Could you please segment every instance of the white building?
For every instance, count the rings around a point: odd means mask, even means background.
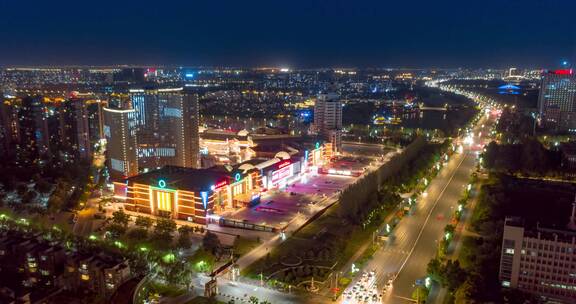
[[[507,218],[504,225],[504,229],[499,276],[500,281],[503,287],[514,288],[537,295],[555,303],[576,303],[576,233],[574,225],[574,207],[572,219],[567,229],[547,228],[540,225],[527,225],[521,218]]]
[[[341,151],[342,114],[342,103],[339,97],[336,93],[322,93],[318,95],[314,108],[314,126],[319,135],[323,137],[323,139],[331,143],[334,151],[338,152]]]

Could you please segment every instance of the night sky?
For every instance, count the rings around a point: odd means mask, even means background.
[[[504,67],[512,65],[528,67],[555,67],[563,60],[576,61],[576,0],[307,0],[187,0],[181,1],[69,0],[0,0],[0,65],[58,65],[157,64],[239,66],[261,65],[299,67],[343,66],[398,67]]]

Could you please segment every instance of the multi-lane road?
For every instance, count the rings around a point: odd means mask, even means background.
[[[384,286],[390,277],[395,277],[393,287],[387,291],[383,299],[383,303],[411,303],[416,281],[424,279],[428,262],[436,255],[439,242],[444,235],[444,228],[450,221],[458,202],[462,195],[476,164],[477,155],[475,149],[478,143],[485,143],[492,121],[483,118],[474,130],[473,135],[474,145],[466,146],[461,154],[456,154],[431,182],[427,191],[427,195],[420,198],[418,203],[416,212],[412,215],[404,218],[397,226],[393,232],[394,237],[392,241],[381,248],[366,266],[364,270],[375,270],[377,274],[377,286]]]
[[[378,265],[382,272],[390,272],[397,273],[392,289],[386,296],[384,303],[407,303],[407,299],[411,300],[415,282],[425,276],[428,262],[437,254],[438,243],[443,236],[444,227],[448,224],[466,185],[468,184],[470,175],[475,165],[475,155],[466,151],[452,159],[444,170],[432,181],[428,191],[428,195],[419,202],[418,209],[414,215],[404,219],[395,230],[396,241],[379,252],[373,261]]]

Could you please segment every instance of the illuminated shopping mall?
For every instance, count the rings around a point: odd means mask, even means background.
[[[218,218],[218,214],[228,211],[258,204],[262,193],[270,189],[283,188],[288,184],[299,180],[304,176],[311,173],[318,173],[320,168],[329,162],[332,156],[332,148],[330,143],[323,144],[316,142],[299,149],[280,149],[273,158],[255,158],[233,166],[229,165],[214,166],[210,168],[200,169],[166,166],[160,169],[140,174],[129,178],[124,182],[114,182],[115,197],[123,201],[126,210],[193,222],[199,224],[207,224]]]

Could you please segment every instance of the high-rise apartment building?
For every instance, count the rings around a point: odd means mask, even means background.
[[[18,109],[14,100],[4,99],[0,92],[0,152],[5,156],[9,155],[11,156],[15,155],[16,151],[15,147],[19,142],[20,135],[19,134],[20,131],[19,126],[18,113]]]
[[[543,297],[554,303],[576,303],[576,229],[573,206],[571,221],[567,228],[550,227],[535,223],[528,223],[519,218],[506,218],[504,228],[499,277],[502,286],[517,289]]]
[[[322,93],[318,95],[314,108],[314,125],[315,129],[322,138],[332,144],[333,149],[337,152],[341,151],[342,114],[342,104],[337,93]]]
[[[538,102],[538,107],[541,120],[544,127],[561,132],[571,131],[576,133],[576,76],[571,68],[566,70],[545,71],[542,76],[542,82]]]
[[[137,170],[126,171],[124,167],[120,166],[120,162],[113,161],[113,154],[126,160],[126,154],[119,150],[109,153],[111,171],[124,172],[124,177],[131,176],[138,172],[145,172],[169,165],[182,167],[195,168],[199,167],[199,141],[198,126],[199,122],[198,103],[198,96],[193,92],[189,92],[181,88],[158,89],[154,88],[130,90],[130,110],[117,110],[106,108],[104,131],[105,136],[108,140],[108,148],[119,149],[111,146],[111,142],[128,145],[134,148],[134,156],[137,161]],[[112,124],[112,118],[119,122],[120,118],[109,113],[125,113],[122,117],[122,124]],[[114,127],[125,127],[123,132],[113,131]],[[117,137],[125,138],[123,141]],[[124,150],[129,151],[128,146]]]
[[[50,154],[50,136],[48,126],[48,121],[46,115],[46,108],[40,96],[27,96],[22,99],[19,111],[19,134],[18,147],[21,151],[29,156],[22,158],[26,161],[30,161],[36,159],[41,156]]]
[[[100,136],[98,135],[91,134],[88,105],[87,101],[81,98],[71,98],[57,105],[58,117],[58,140],[63,148],[81,159],[90,159],[92,156],[92,149],[95,142],[92,138]]]
[[[151,89],[131,89],[130,96],[132,107],[135,111],[135,124],[137,131],[137,148],[140,170],[145,171],[159,168],[168,165],[196,168],[199,164],[199,140],[198,127],[199,123],[198,106],[198,96],[193,92],[189,92],[181,88]]]
[[[102,138],[101,115],[101,109],[100,102],[89,102],[84,99],[76,98],[60,101],[56,101],[40,96],[32,96],[18,97],[12,96],[8,98],[2,98],[0,104],[0,150],[5,151],[3,155],[16,156],[24,163],[36,160],[39,157],[50,156],[57,157],[65,161],[73,161],[78,159],[89,160],[92,155],[92,149],[98,140]]]
[[[136,110],[132,109],[117,109],[103,108],[104,124],[103,130],[104,137],[107,141],[107,158],[110,177],[114,179],[122,179],[138,174],[138,163],[136,147],[136,136],[135,127],[133,122]]]

